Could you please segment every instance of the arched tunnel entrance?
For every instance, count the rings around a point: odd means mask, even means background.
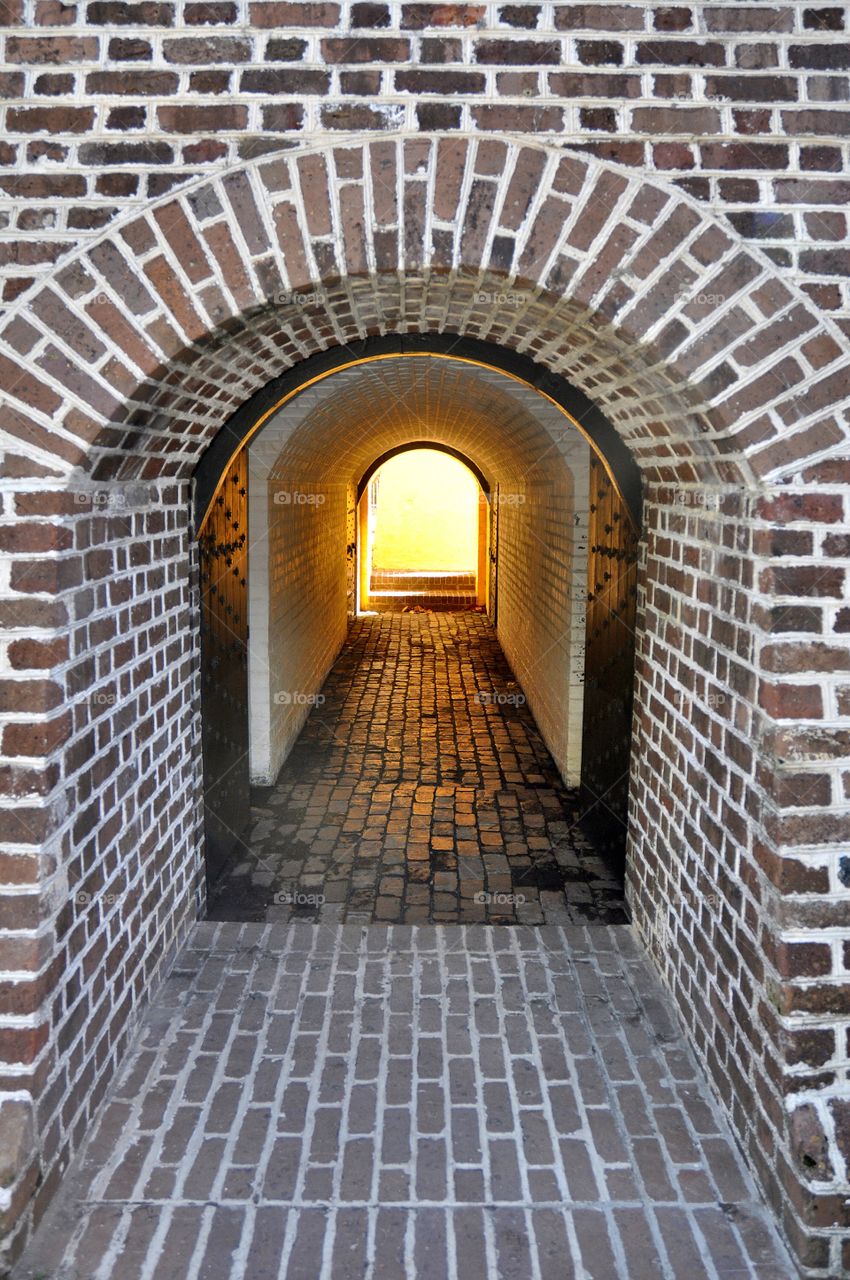
[[[415,846],[415,884],[430,884],[430,899],[385,867],[382,883],[405,896],[394,919],[540,919],[540,901],[574,908],[581,918],[622,918],[621,880],[626,840],[640,491],[630,459],[606,423],[571,387],[518,356],[469,341],[417,346],[408,340],[308,363],[262,393],[228,424],[197,469],[195,488],[201,595],[206,857],[211,911],[225,918],[261,918],[281,904],[307,914],[325,905],[326,877],[350,872],[346,902],[326,909],[365,919],[381,900],[380,884],[368,892],[356,858],[379,854],[377,818],[365,804],[366,794],[379,795],[387,847]],[[479,555],[471,596],[437,615],[427,589],[421,605],[407,593],[371,609],[370,483],[388,461],[422,449],[461,460],[474,476],[480,492]],[[494,842],[475,867],[460,860],[468,883],[457,885],[457,915],[445,890],[448,870],[456,871],[464,823],[474,823],[477,839]],[[330,764],[353,741],[360,752],[341,772]],[[454,805],[434,804],[440,791],[453,793]]]

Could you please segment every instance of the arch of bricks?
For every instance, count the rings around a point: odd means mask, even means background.
[[[848,556],[848,365],[837,329],[760,254],[676,189],[596,159],[507,139],[423,135],[349,139],[246,163],[149,204],[31,289],[0,332],[6,462],[0,537],[11,564],[1,620],[10,673],[3,683],[3,798],[13,839],[2,859],[3,1077],[3,1216],[16,1252],[89,1124],[134,1026],[135,1015],[202,907],[196,567],[189,518],[190,474],[226,418],[269,380],[311,354],[377,334],[437,331],[488,340],[525,353],[583,390],[608,417],[641,465],[645,486],[628,878],[634,922],[678,1002],[682,1018],[803,1265],[813,1274],[840,1275],[850,1152],[847,805],[850,747],[849,609],[842,605]]]

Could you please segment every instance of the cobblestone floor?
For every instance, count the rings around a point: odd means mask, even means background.
[[[604,863],[577,825],[577,795],[564,786],[486,615],[470,612],[366,615],[354,621],[346,643],[275,786],[258,795],[249,852],[217,886],[209,903],[210,918],[264,921],[303,917],[326,922],[347,921],[547,923],[586,921],[615,924],[625,919],[619,870]]]
[[[679,1032],[665,998],[628,927],[355,926],[224,924],[200,923],[149,1012],[95,1130],[19,1266],[13,1280],[485,1280],[791,1280],[795,1273]]]

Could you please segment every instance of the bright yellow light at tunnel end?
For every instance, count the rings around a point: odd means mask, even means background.
[[[475,571],[478,555],[479,509],[480,486],[473,473],[460,461],[438,450],[415,449],[397,455],[383,464],[373,478],[369,489],[377,482],[377,507],[374,513],[373,569],[386,571]]]

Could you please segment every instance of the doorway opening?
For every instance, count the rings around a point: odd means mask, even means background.
[[[358,508],[359,550],[359,606],[361,611],[400,611],[483,607],[486,600],[489,511],[488,495],[468,464],[444,450],[419,445],[397,451],[379,464],[361,484]]]

